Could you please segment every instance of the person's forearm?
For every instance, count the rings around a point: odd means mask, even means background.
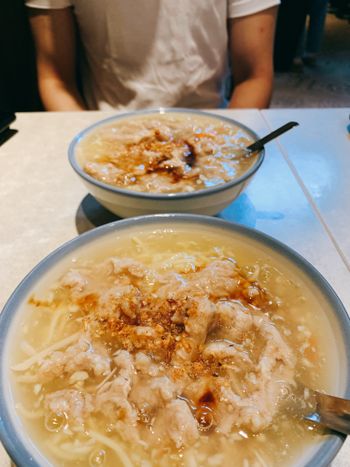
[[[271,7],[253,14],[235,18],[229,21],[229,27],[230,47],[234,89],[231,99],[229,103],[229,107],[241,108],[265,108],[269,106],[272,92],[273,78],[273,53],[274,29],[277,7]]]
[[[236,84],[228,106],[230,108],[256,108],[260,109],[269,107],[271,98],[273,85],[272,78],[271,79],[264,77],[254,77],[256,78],[251,78]]]
[[[60,9],[29,9],[29,16],[36,50],[37,72],[40,96],[43,104],[46,110],[59,111],[84,110],[86,107],[82,98],[77,89],[76,74],[77,63],[76,56],[76,38],[74,14],[72,8],[68,7]]]
[[[77,89],[73,87],[69,87],[64,84],[53,79],[45,79],[39,80],[39,88],[41,99],[45,109],[49,111],[74,111],[85,110],[86,106]]]

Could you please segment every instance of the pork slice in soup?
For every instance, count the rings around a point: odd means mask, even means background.
[[[289,304],[295,306],[295,288],[283,289],[289,282],[271,267],[254,265],[242,267],[213,240],[204,247],[195,235],[184,245],[183,235],[167,234],[168,242],[158,236],[151,246],[141,235],[142,260],[136,259],[132,247],[119,246],[119,255],[76,263],[64,273],[45,298],[32,295],[28,305],[33,311],[30,319],[27,315],[22,338],[22,355],[13,366],[13,379],[18,391],[17,410],[40,441],[45,439],[45,446],[40,446],[57,465],[117,465],[132,466],[232,465],[232,457],[238,466],[282,465],[287,465],[295,450],[317,435],[300,419],[284,409],[286,394],[291,394],[297,380],[305,369],[311,374],[316,364],[317,341],[305,324],[302,333],[297,328],[298,319],[289,314]],[[306,395],[303,404],[309,403]],[[154,248],[158,241],[158,253]]]
[[[109,125],[97,129],[78,146],[78,156],[84,170],[94,178],[105,183],[136,191],[161,193],[190,192],[221,184],[240,177],[250,168],[256,157],[244,158],[242,150],[251,140],[250,136],[237,127],[210,117],[164,114],[166,115],[137,117],[126,120],[121,120]]]

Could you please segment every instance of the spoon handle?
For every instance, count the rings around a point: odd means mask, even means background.
[[[314,393],[316,400],[316,410],[312,413],[304,417],[309,420],[315,422],[342,433],[346,434],[350,434],[350,400],[348,400],[324,394],[314,391]]]
[[[263,148],[266,143],[274,139],[295,126],[296,126],[300,125],[296,122],[292,121],[275,130],[264,137],[260,139],[259,139],[252,144],[247,147],[246,149],[250,152],[260,151]]]

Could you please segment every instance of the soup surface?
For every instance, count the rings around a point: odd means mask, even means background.
[[[83,466],[232,466],[250,467],[288,465],[305,449],[319,439],[320,433],[301,419],[301,412],[295,412],[292,400],[297,400],[299,406],[307,410],[311,405],[307,391],[298,392],[298,380],[315,389],[326,390],[334,377],[328,359],[337,361],[327,343],[331,341],[322,309],[325,305],[310,289],[305,278],[261,250],[251,241],[197,227],[179,226],[175,229],[161,228],[117,234],[93,247],[86,247],[60,265],[37,288],[24,306],[16,332],[11,370],[17,410],[38,446],[55,465]]]
[[[162,193],[189,192],[215,186],[236,179],[245,173],[256,162],[256,156],[244,157],[244,149],[253,139],[239,127],[214,118],[177,113],[169,114],[146,115],[122,119],[96,129],[78,145],[78,158],[84,171],[101,182],[136,191]]]

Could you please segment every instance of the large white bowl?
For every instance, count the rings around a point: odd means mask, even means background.
[[[236,179],[222,184],[188,193],[182,193],[164,194],[139,192],[113,186],[102,182],[88,175],[82,168],[77,158],[77,146],[88,136],[99,127],[103,126],[122,119],[131,119],[136,116],[162,113],[184,113],[196,116],[206,116],[239,127],[254,140],[258,140],[258,135],[246,126],[234,120],[211,113],[187,109],[175,108],[169,109],[145,110],[122,114],[99,121],[76,135],[69,147],[68,153],[70,164],[80,177],[90,193],[105,207],[115,214],[123,218],[148,214],[165,213],[173,212],[215,215],[231,203],[242,191],[263,162],[264,156],[264,150],[260,151],[253,165],[243,175]]]
[[[211,217],[190,215],[170,214],[134,218],[110,223],[79,236],[59,248],[39,263],[25,278],[11,296],[0,315],[0,439],[15,463],[19,467],[52,465],[33,442],[15,410],[13,389],[11,385],[10,372],[11,350],[14,344],[15,329],[29,295],[38,288],[38,284],[48,275],[53,279],[61,269],[63,264],[67,263],[80,252],[86,248],[91,252],[91,248],[99,248],[121,233],[130,233],[144,229],[174,228],[185,225],[204,232],[208,229],[220,232],[234,241],[246,241],[264,255],[270,255],[276,262],[280,261],[293,269],[308,286],[311,292],[319,294],[324,315],[331,334],[329,346],[334,349],[336,356],[331,365],[338,369],[331,383],[332,394],[350,398],[350,325],[349,318],[340,300],[325,279],[304,259],[285,245],[264,234],[252,229]],[[320,442],[316,442],[300,455],[293,467],[327,467],[342,445],[345,437],[335,433],[324,436]],[[315,320],[319,320],[318,313],[322,311],[315,310]]]

